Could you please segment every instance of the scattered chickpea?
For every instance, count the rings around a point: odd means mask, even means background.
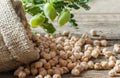
[[[92,46],[90,44],[86,44],[85,46],[84,44],[84,48],[85,52],[87,50],[89,49],[87,48]]]
[[[116,57],[114,56],[110,56],[109,59],[109,61],[113,61],[116,62]]]
[[[62,35],[67,36],[71,35],[70,34],[70,31],[63,31]]]
[[[93,43],[94,46],[100,46],[100,41],[98,40],[94,40]]]
[[[19,77],[20,78],[24,78],[31,73],[33,75],[39,75],[34,78],[61,78],[61,75],[70,72],[74,76],[79,76],[82,71],[89,69],[96,69],[96,70],[113,68],[108,74],[111,76],[115,76],[116,74],[116,72],[120,72],[120,60],[116,60],[115,56],[113,56],[112,52],[106,49],[107,43],[108,43],[104,34],[102,34],[98,37],[102,40],[101,41],[97,40],[92,41],[91,38],[89,38],[87,34],[83,34],[81,37],[75,36],[71,36],[70,32],[66,31],[61,34],[57,35],[52,35],[48,34],[44,36],[44,35],[39,34],[33,39],[35,48],[39,50],[41,58],[36,62],[33,63],[27,67],[25,65],[25,69],[23,66],[18,68],[14,73],[14,75]],[[90,59],[91,57],[96,58],[101,54],[105,56],[108,60],[108,63],[107,61],[103,61],[100,63],[95,63]],[[115,44],[114,47],[114,52],[119,53],[120,53],[120,44]],[[94,29],[90,31],[90,34],[93,36],[97,36],[96,31]],[[101,52],[102,45],[104,47]],[[38,48],[35,46],[39,46]],[[52,76],[54,77],[51,77]]]
[[[43,76],[42,75],[38,75],[34,78],[43,78]]]
[[[43,77],[45,78],[52,78],[51,75],[47,75],[45,76]]]
[[[101,45],[102,46],[106,47],[108,43],[107,40],[102,40],[100,41]]]
[[[63,66],[67,66],[67,61],[62,59],[59,59],[59,62],[60,66],[65,67]]]
[[[78,61],[81,57],[80,53],[74,52],[73,54],[76,58]]]
[[[107,38],[106,37],[104,34],[100,34],[99,37],[99,39],[103,40]]]
[[[102,69],[102,67],[101,63],[95,63],[94,65],[94,69],[98,70]]]
[[[93,41],[89,38],[86,38],[85,41],[86,44],[92,44]]]
[[[113,68],[117,73],[120,73],[120,65],[116,66]]]
[[[111,51],[107,51],[106,53],[105,51],[105,57],[108,58],[111,56],[112,56],[112,52]]]
[[[107,48],[103,48],[102,50],[102,54],[105,55],[105,53],[109,50]]]
[[[31,74],[35,76],[36,75],[38,74],[38,70],[34,68],[31,68]]]
[[[43,68],[40,68],[39,70],[39,74],[43,76],[47,75],[47,71]]]
[[[87,62],[81,62],[80,65],[81,65],[83,69],[81,70],[87,70],[88,69],[88,65]]]
[[[115,44],[114,47],[113,51],[116,53],[120,53],[120,44]]]
[[[71,74],[74,76],[79,76],[80,74],[80,73],[79,69],[74,68],[73,70],[72,68]]]
[[[92,29],[91,28],[90,33],[92,36],[96,36],[97,35],[97,31],[94,29]]]
[[[61,74],[61,70],[60,72],[59,68],[56,67],[54,70],[54,74]]]
[[[42,67],[43,65],[43,63],[39,61],[35,63],[35,68],[38,69]]]
[[[18,74],[18,77],[21,78],[26,78],[26,73],[22,71],[21,70]]]
[[[115,66],[116,66],[120,65],[120,60],[116,60]]]
[[[80,52],[81,51],[81,47],[79,46],[74,46],[72,49],[73,52]]]
[[[75,66],[75,64],[71,62],[67,64],[67,68],[70,70],[72,70]]]
[[[99,56],[100,52],[99,50],[95,49],[94,49],[91,54],[92,57],[97,58]]]
[[[24,71],[26,74],[27,75],[31,74],[30,73],[30,69],[29,68],[25,68]]]
[[[46,53],[43,55],[44,59],[49,60],[51,59],[51,54]]]
[[[110,60],[108,63],[109,67],[109,68],[113,68],[115,66],[115,62]]]
[[[61,75],[59,74],[55,74],[54,73],[53,78],[61,78]]]
[[[94,69],[94,62],[92,61],[88,61],[88,68],[90,69]]]
[[[103,69],[109,69],[109,66],[107,61],[102,61],[101,64]]]
[[[52,69],[48,69],[47,73],[48,71],[48,74],[52,76],[54,74],[54,70]]]
[[[44,64],[44,68],[46,69],[50,69],[51,68],[51,64],[48,62],[49,63]]]
[[[108,75],[112,77],[116,76],[116,71],[113,69],[109,71],[108,74]]]

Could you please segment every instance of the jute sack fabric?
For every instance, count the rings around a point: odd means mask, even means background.
[[[36,51],[31,40],[29,39],[28,34],[29,32],[27,31],[30,31],[29,24],[27,24],[26,20],[22,13],[23,9],[21,10],[21,2],[18,0],[15,1],[11,0],[0,0],[0,72],[5,71],[7,71],[15,68],[20,65],[25,64],[27,64],[39,58],[39,52]],[[21,17],[19,16],[23,16],[24,17]]]

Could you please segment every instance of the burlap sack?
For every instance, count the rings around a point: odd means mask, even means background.
[[[35,60],[39,58],[39,53],[36,51],[35,51],[32,41],[31,42],[28,36],[28,33],[31,33],[29,32],[30,30],[29,25],[26,21],[26,19],[25,19],[23,10],[21,6],[21,2],[17,0],[16,1],[10,0],[0,0],[0,72],[3,71],[7,71],[15,68],[20,65],[30,63],[30,62]]]

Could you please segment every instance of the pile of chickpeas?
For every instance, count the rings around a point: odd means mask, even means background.
[[[40,50],[40,58],[36,61],[28,65],[21,66],[16,69],[14,73],[14,76],[16,76],[20,78],[26,78],[26,76],[32,75],[36,77],[34,78],[62,78],[62,75],[67,73],[71,73],[72,76],[79,76],[83,71],[92,69],[97,70],[106,70],[111,69],[108,73],[109,76],[115,76],[117,75],[115,74],[120,72],[120,60],[117,60],[113,52],[118,53],[120,53],[120,44],[115,44],[114,47],[113,51],[108,50],[107,48],[108,42],[104,34],[100,34],[99,36],[99,40],[93,40],[90,38],[89,38],[87,33],[84,34],[79,37],[80,36],[71,35],[71,33],[67,31],[65,31],[62,33],[52,35],[48,34],[42,35],[40,34],[34,35],[33,40],[35,44],[34,44],[37,48],[37,50]],[[96,59],[100,56],[104,56],[106,58],[105,61],[97,62],[96,62],[92,59]],[[94,36],[98,35],[96,30],[92,29],[90,32],[91,35]]]

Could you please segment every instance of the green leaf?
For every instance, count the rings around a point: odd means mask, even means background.
[[[44,32],[45,30],[48,34],[49,33],[53,34],[56,30],[56,29],[53,25],[52,23],[45,23],[40,26],[44,29]]]
[[[68,6],[68,7],[73,8],[77,10],[81,8],[76,4],[71,4],[69,5]]]
[[[31,7],[27,7],[27,12],[31,14],[31,15],[35,15],[42,12],[42,10],[37,6],[29,6]]]
[[[36,4],[43,4],[44,2],[44,0],[33,0],[33,3]]]

